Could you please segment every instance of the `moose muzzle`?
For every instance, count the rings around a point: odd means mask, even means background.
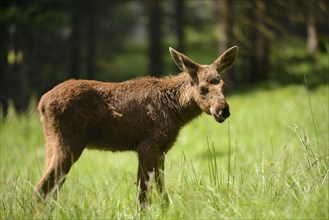
[[[212,114],[216,121],[220,123],[224,122],[230,115],[229,106],[226,102],[225,102],[224,106],[221,108],[216,109],[216,111]]]

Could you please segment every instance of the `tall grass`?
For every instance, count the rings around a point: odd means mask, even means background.
[[[38,204],[32,199],[33,187],[42,174],[44,157],[44,141],[38,117],[33,104],[26,113],[18,115],[12,110],[0,122],[1,135],[0,140],[1,148],[0,175],[0,219],[42,219],[46,218],[63,219],[90,219],[137,218],[154,219],[163,218],[178,219],[182,218],[205,219],[233,218],[266,219],[328,219],[329,192],[328,187],[329,163],[328,123],[329,85],[324,85],[310,91],[306,87],[293,85],[282,88],[270,89],[261,89],[232,95],[227,98],[231,108],[231,117],[223,124],[216,123],[211,117],[204,115],[195,120],[183,129],[173,149],[168,153],[166,163],[166,185],[168,196],[167,203],[155,192],[150,195],[152,203],[148,212],[140,214],[137,204],[138,192],[135,186],[137,162],[136,156],[133,152],[117,153],[86,150],[72,169],[56,201],[51,201],[46,204]]]

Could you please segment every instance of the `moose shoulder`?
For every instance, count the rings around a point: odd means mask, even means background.
[[[171,48],[170,53],[174,61],[182,72],[175,76],[163,78],[154,78],[148,77],[130,80],[120,83],[114,83],[84,80],[70,80],[60,84],[42,96],[39,105],[39,111],[46,142],[46,165],[44,174],[35,188],[37,193],[41,198],[46,198],[62,184],[72,165],[79,157],[86,147],[114,151],[136,151],[139,159],[137,181],[140,188],[139,198],[142,208],[146,208],[147,183],[153,172],[159,191],[163,191],[164,154],[170,149],[175,141],[181,127],[199,115],[204,112],[210,115],[218,122],[223,122],[230,114],[229,107],[223,94],[224,84],[220,74],[231,67],[237,55],[238,47],[232,47],[226,51],[210,65],[201,65],[193,61],[185,55]]]

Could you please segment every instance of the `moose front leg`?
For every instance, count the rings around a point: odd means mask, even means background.
[[[152,186],[152,182],[154,179],[159,191],[162,192],[163,190],[164,178],[163,180],[164,168],[164,155],[160,153],[155,150],[150,146],[145,146],[138,148],[138,158],[139,162],[137,178],[137,182],[139,186],[140,190],[139,195],[139,201],[142,209],[145,210],[147,207],[147,194],[150,190]]]
[[[162,153],[159,157],[158,161],[158,165],[157,169],[155,173],[155,178],[157,186],[158,189],[161,194],[162,199],[164,199],[164,201],[163,206],[164,204],[166,208],[170,201],[170,200],[165,188],[165,153]]]
[[[165,158],[165,154],[163,153],[160,155],[159,156],[157,162],[157,169],[155,171],[155,178],[157,186],[158,189],[161,194],[164,194],[165,190],[165,181],[164,174],[165,166],[164,168]]]

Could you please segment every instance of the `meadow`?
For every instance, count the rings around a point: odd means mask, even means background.
[[[185,127],[181,132],[173,148],[166,156],[165,173],[166,185],[169,201],[165,203],[155,191],[150,195],[151,205],[147,212],[141,213],[137,205],[138,192],[136,187],[137,159],[134,152],[115,153],[91,150],[85,150],[82,156],[72,169],[56,201],[50,201],[46,204],[36,203],[32,196],[34,186],[42,174],[44,166],[44,140],[36,108],[36,102],[32,101],[29,108],[26,112],[18,114],[11,108],[6,116],[0,119],[0,154],[0,219],[189,219],[329,219],[329,137],[329,84],[324,84],[308,90],[305,85],[269,86],[249,87],[226,96],[231,109],[231,117],[222,124],[218,124],[211,117],[204,114]]]

